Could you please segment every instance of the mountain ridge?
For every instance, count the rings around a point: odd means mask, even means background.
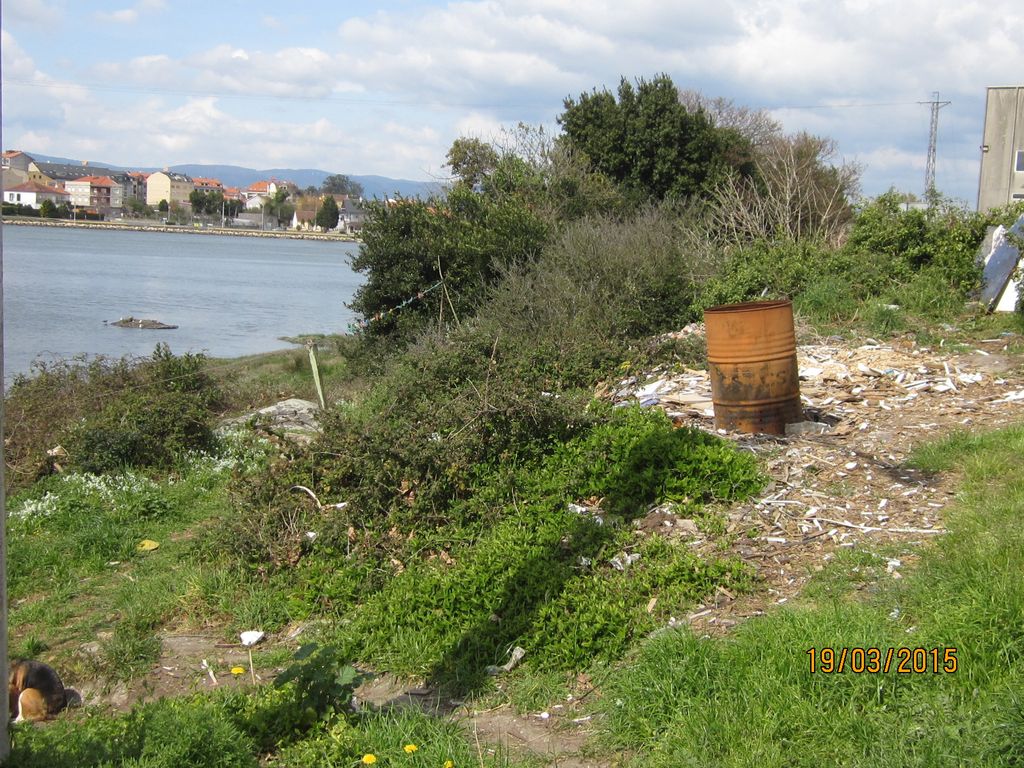
[[[216,178],[226,186],[246,187],[257,181],[274,178],[293,182],[301,189],[311,186],[319,187],[327,177],[337,173],[313,168],[281,168],[259,169],[223,164],[199,164],[187,163],[167,166],[169,170],[193,176]],[[443,194],[444,186],[442,182],[398,179],[372,174],[359,175],[345,174],[348,178],[362,185],[366,199],[385,199],[397,196],[423,198]],[[123,171],[134,170],[145,172],[161,171],[163,167],[127,166],[90,160],[83,168],[100,167]],[[38,161],[76,165],[83,164],[82,160],[26,152]]]

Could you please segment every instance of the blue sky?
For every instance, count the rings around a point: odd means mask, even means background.
[[[952,103],[940,111],[937,180],[940,191],[975,204],[986,85],[1024,84],[1024,5],[1017,0],[834,0],[830,2],[791,0],[631,0],[627,4],[610,0],[395,0],[268,2],[249,0],[83,2],[71,0],[4,0],[2,7],[3,147],[140,167],[213,162],[254,167],[315,167],[336,172],[425,180],[445,178],[444,156],[453,139],[464,134],[492,140],[519,122],[555,129],[563,98],[630,79],[668,73],[678,86],[769,112],[790,132],[805,130],[835,139],[843,159],[863,165],[863,193],[876,195],[890,187],[922,193],[929,124],[928,101],[935,90]]]

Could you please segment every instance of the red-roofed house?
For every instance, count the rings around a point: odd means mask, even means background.
[[[276,183],[271,180],[267,181],[257,181],[247,187],[243,194],[247,200],[257,197],[268,197],[273,196],[277,189]]]
[[[33,181],[28,181],[4,190],[3,199],[5,203],[28,205],[36,209],[40,208],[44,200],[51,200],[54,204],[59,205],[69,201],[70,195],[65,191]]]
[[[115,211],[120,211],[124,205],[123,194],[123,186],[109,177],[103,176],[86,176],[65,183],[65,189],[71,196],[71,205],[78,207],[85,207],[93,209],[100,213],[109,215]]]
[[[149,174],[141,172],[127,172],[126,176],[128,179],[128,189],[126,193],[127,197],[144,203],[146,202],[147,192],[147,181]]]
[[[224,187],[220,180],[213,178],[197,177],[193,177],[193,183],[196,191],[207,193],[210,192],[224,192]]]

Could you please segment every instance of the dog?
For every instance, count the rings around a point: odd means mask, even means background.
[[[46,720],[61,711],[68,703],[68,694],[57,672],[51,667],[41,662],[30,660],[13,660],[10,665],[9,678],[9,713],[15,722]]]

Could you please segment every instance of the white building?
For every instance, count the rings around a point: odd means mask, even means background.
[[[70,195],[65,191],[33,181],[28,181],[4,190],[3,199],[5,203],[27,205],[36,209],[40,208],[44,200],[50,199],[56,206],[69,201]]]
[[[982,211],[1008,204],[1024,201],[1024,85],[987,88],[985,121],[983,132],[981,169],[979,183],[978,210]]]

